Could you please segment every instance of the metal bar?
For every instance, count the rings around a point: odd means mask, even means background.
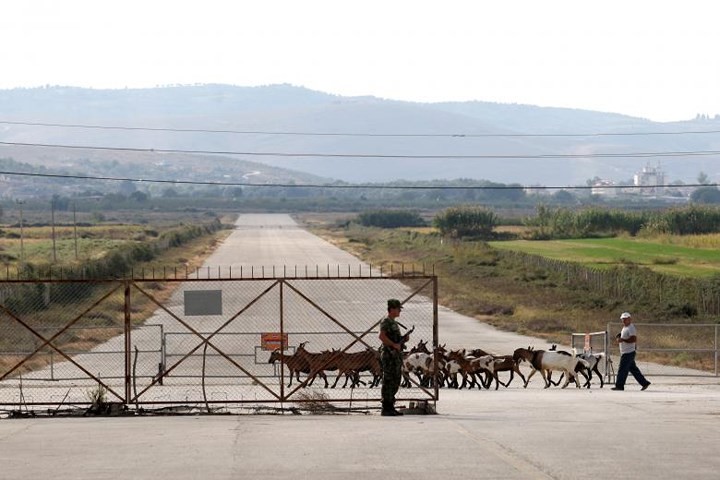
[[[131,299],[130,295],[131,285],[130,281],[125,280],[124,283],[124,297],[125,301],[124,305],[125,353],[125,402],[130,398],[131,386],[132,385],[131,376]]]
[[[439,343],[439,336],[438,313],[438,284],[437,277],[433,277],[432,281],[433,313],[433,344],[437,346]],[[439,399],[439,388],[437,380],[437,374],[436,372],[435,391],[435,400]]]
[[[279,309],[280,331],[280,352],[284,352],[286,348],[284,340],[284,288],[285,282],[281,281],[279,284]],[[286,401],[285,392],[284,375],[285,357],[281,355],[280,358],[281,365],[280,370],[280,398]],[[293,372],[291,370],[290,375],[292,376]]]

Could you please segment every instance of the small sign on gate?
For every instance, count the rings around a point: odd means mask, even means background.
[[[261,348],[266,351],[271,351],[282,348],[283,344],[286,350],[287,349],[288,343],[288,333],[270,332],[261,333]]]

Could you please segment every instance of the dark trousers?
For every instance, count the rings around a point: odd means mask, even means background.
[[[394,352],[383,350],[381,353],[381,362],[383,373],[382,386],[381,391],[383,403],[393,404],[395,400],[395,396],[399,388],[401,382],[402,358],[400,352]]]
[[[621,355],[620,364],[618,370],[615,384],[616,388],[623,388],[627,379],[629,373],[632,374],[635,379],[642,387],[650,384],[640,371],[635,362],[636,352],[632,352]]]

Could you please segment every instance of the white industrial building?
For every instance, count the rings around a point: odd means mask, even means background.
[[[660,166],[653,167],[648,164],[639,172],[634,175],[634,186],[643,188],[635,189],[635,193],[645,195],[661,195],[664,193],[665,177],[665,173],[661,170]]]

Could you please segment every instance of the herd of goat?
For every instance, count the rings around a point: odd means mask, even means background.
[[[564,389],[572,380],[579,388],[578,376],[584,377],[583,387],[590,388],[594,372],[599,379],[601,389],[605,383],[597,365],[604,359],[604,354],[583,353],[578,354],[556,350],[555,345],[549,350],[537,350],[530,347],[516,349],[512,355],[494,355],[479,349],[448,350],[443,346],[438,346],[432,352],[425,341],[421,341],[404,355],[402,372],[403,378],[402,387],[410,387],[414,384],[423,387],[434,387],[436,381],[438,387],[461,388],[491,388],[494,380],[496,390],[501,385],[508,387],[516,374],[523,380],[525,389],[534,374],[539,371],[545,382],[545,388],[559,384],[565,376]],[[327,350],[316,354],[305,349],[306,342],[302,342],[291,356],[278,350],[271,352],[269,363],[281,362],[290,371],[288,387],[292,386],[293,378],[302,386],[311,386],[318,376],[324,381],[325,388],[335,388],[341,378],[345,379],[343,387],[356,387],[362,384],[371,387],[379,385],[383,376],[379,350],[371,349],[351,353],[338,350]],[[518,367],[524,362],[528,362],[532,372],[526,378]],[[499,381],[500,372],[509,372],[509,379],[505,382]],[[329,385],[328,372],[337,372],[334,383]],[[552,372],[561,372],[561,377],[556,382],[552,382]],[[361,375],[371,376],[370,382],[361,381]],[[306,374],[305,380],[301,380],[300,374]]]

